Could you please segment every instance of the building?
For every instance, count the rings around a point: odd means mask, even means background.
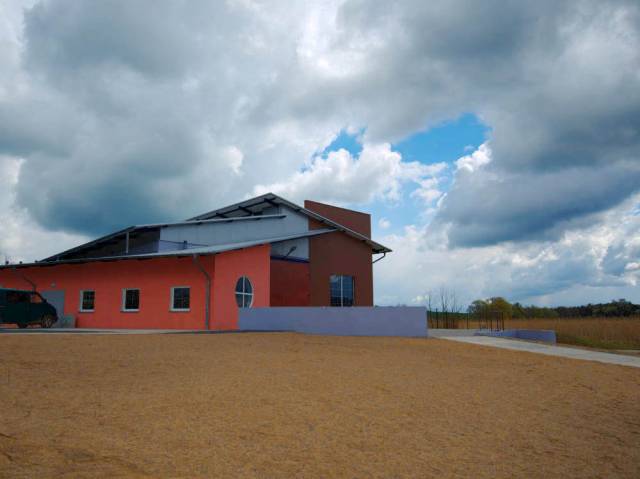
[[[89,328],[145,328],[237,330],[239,307],[291,306],[373,306],[372,255],[385,255],[391,250],[371,239],[370,215],[307,200],[302,207],[270,193],[209,212],[181,222],[132,226],[34,263],[0,266],[0,285],[5,287],[36,289],[63,314],[75,317],[77,326]]]

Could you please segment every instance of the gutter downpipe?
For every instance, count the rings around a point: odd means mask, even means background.
[[[32,286],[33,290],[33,291],[37,291],[37,287],[36,284],[24,275],[23,274],[18,272],[17,268],[14,266],[12,269],[13,272],[26,282],[27,282]]]
[[[210,317],[211,283],[211,277],[201,264],[198,259],[198,255],[196,254],[192,255],[193,262],[196,266],[203,274],[206,280],[205,307],[205,329],[208,330],[210,329]]]
[[[382,257],[379,258],[373,261],[372,264],[374,264],[379,261],[385,258],[387,253],[385,252],[384,252]]]

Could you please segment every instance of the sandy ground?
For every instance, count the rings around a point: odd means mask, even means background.
[[[517,477],[640,477],[640,369],[523,353],[432,339],[344,338],[283,334],[242,334],[234,335],[154,335],[140,336],[0,335],[0,477]]]

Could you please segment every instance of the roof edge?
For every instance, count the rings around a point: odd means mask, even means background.
[[[381,244],[362,234],[302,206],[296,204],[276,194],[270,192],[265,194],[239,202],[233,204],[222,208],[216,209],[189,219],[186,221],[201,221],[211,215],[225,214],[224,212],[239,208],[249,202],[254,202],[258,204],[265,201],[283,204],[294,210],[302,213],[327,225],[342,231],[356,239],[364,241],[370,245],[374,254],[390,253],[392,250]]]
[[[163,252],[147,253],[134,255],[112,256],[108,256],[92,258],[82,258],[54,261],[42,261],[4,265],[0,265],[0,270],[25,268],[28,267],[48,267],[65,264],[78,264],[94,262],[106,262],[126,260],[140,260],[170,257],[185,257],[197,255],[207,256],[258,246],[320,235],[337,231],[334,229],[323,229],[319,230],[313,230],[303,233],[236,243],[232,243],[179,250],[174,250]]]

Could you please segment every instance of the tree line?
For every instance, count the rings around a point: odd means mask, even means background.
[[[494,297],[485,300],[481,299],[473,301],[467,309],[467,312],[474,315],[486,313],[488,311],[500,311],[508,318],[543,318],[566,317],[596,317],[600,316],[609,317],[624,317],[636,315],[640,315],[640,306],[624,299],[613,300],[607,303],[588,304],[579,306],[541,307],[531,305],[527,306],[521,304],[517,302],[512,304],[503,297]]]

